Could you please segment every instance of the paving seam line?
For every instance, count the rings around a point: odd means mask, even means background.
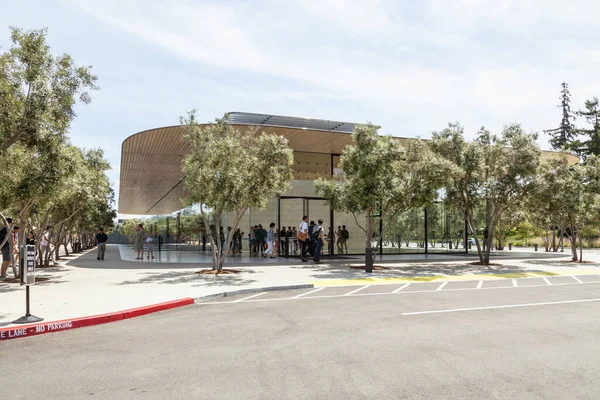
[[[44,334],[81,328],[89,326],[98,325],[128,319],[162,311],[194,304],[194,299],[190,297],[151,305],[104,314],[53,321],[49,321],[5,328],[0,328],[0,341],[4,340],[29,337]]]
[[[198,297],[194,298],[195,303],[200,303],[206,300],[217,298],[229,297],[231,296],[263,292],[276,291],[290,290],[299,289],[311,289],[315,287],[314,284],[297,284],[293,285],[275,286],[235,290],[234,291],[224,292],[208,295]]]

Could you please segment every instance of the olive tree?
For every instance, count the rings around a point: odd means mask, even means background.
[[[75,106],[78,100],[86,104],[91,101],[88,91],[97,89],[95,83],[97,78],[91,73],[91,67],[78,66],[68,54],[53,55],[47,43],[45,29],[25,31],[17,28],[11,28],[11,45],[6,51],[0,52],[0,156],[6,169],[21,163],[21,159],[15,158],[15,153],[24,153],[30,158],[26,162],[33,161],[49,172],[38,179],[34,189],[51,186],[55,177],[52,171],[57,158],[51,155],[65,145],[71,122],[76,117]],[[0,197],[12,199],[0,205],[0,209],[6,213],[11,212],[24,228],[27,221],[27,210],[32,208],[35,193],[25,193],[34,186],[20,185],[14,190],[14,181],[6,185],[0,185]],[[20,242],[24,241],[25,229],[21,229]],[[22,201],[18,204],[14,197],[20,197]]]
[[[490,264],[490,253],[496,229],[500,220],[510,207],[520,203],[532,192],[540,158],[540,150],[536,143],[537,135],[525,133],[519,124],[507,125],[499,135],[492,134],[484,128],[480,129],[475,140],[471,143],[465,140],[463,127],[457,123],[450,123],[446,129],[433,133],[432,148],[435,152],[449,161],[455,166],[452,178],[446,188],[447,201],[466,215],[467,221],[474,238],[482,266]],[[478,208],[485,208],[486,233],[482,247],[477,234],[477,226],[476,213]]]
[[[344,173],[331,179],[319,179],[315,181],[315,189],[334,210],[352,214],[357,225],[365,233],[365,247],[369,249],[376,225],[380,223],[385,227],[396,220],[397,215],[417,207],[423,207],[434,202],[438,195],[438,191],[444,184],[451,165],[430,151],[426,144],[417,139],[409,140],[404,148],[396,138],[378,135],[378,128],[371,124],[357,125],[353,134],[354,144],[346,147],[341,154],[339,167]]]
[[[570,165],[566,154],[562,154],[544,161],[540,167],[535,189],[529,203],[529,208],[532,209],[533,221],[539,224],[539,228],[546,229],[553,228],[557,226],[563,227],[570,241],[573,261],[583,262],[583,231],[587,229],[593,229],[598,227],[600,218],[600,159],[594,155],[587,156],[585,164],[579,163]]]
[[[197,123],[195,111],[191,111],[186,117],[181,117],[181,124],[186,129],[185,138],[190,147],[189,152],[185,159],[183,168],[186,175],[184,181],[189,197],[186,202],[199,204],[205,228],[214,224],[217,236],[224,213],[235,213],[235,219],[231,225],[234,232],[237,228],[240,220],[248,207],[265,209],[268,199],[289,189],[289,182],[292,178],[293,154],[286,138],[270,134],[259,133],[257,129],[240,129],[230,124],[227,115],[211,124],[203,125]],[[220,241],[213,231],[209,236],[212,247],[213,270],[221,272],[225,259],[223,255],[229,253],[232,237],[226,244],[226,248],[222,250]],[[209,221],[209,210],[212,211],[212,221]]]

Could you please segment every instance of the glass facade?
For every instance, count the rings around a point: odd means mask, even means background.
[[[318,178],[329,178],[342,173],[337,167],[340,156],[317,153],[294,152],[294,179],[289,190],[280,196],[269,200],[265,209],[248,209],[238,224],[244,235],[243,251],[248,252],[248,236],[251,227],[260,224],[266,229],[273,222],[279,235],[278,245],[282,256],[286,255],[286,238],[280,234],[283,226],[287,232],[290,228],[298,230],[303,215],[309,215],[309,221],[323,220],[323,227],[326,234],[326,242],[323,248],[323,254],[364,254],[366,246],[364,229],[366,225],[365,216],[355,217],[351,214],[331,210],[324,200],[315,193],[313,181]],[[381,233],[378,221],[374,221],[375,234],[370,242],[371,246],[380,249],[382,254],[465,252],[465,220],[458,212],[449,208],[441,201],[425,209],[414,209],[397,216],[390,221],[384,219]],[[295,233],[288,236],[287,256],[296,256],[300,253]],[[235,216],[231,213],[224,216],[223,227],[233,225]],[[344,226],[347,234],[341,234]]]

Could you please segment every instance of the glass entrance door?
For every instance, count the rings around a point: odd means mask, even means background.
[[[319,219],[323,220],[323,227],[326,238],[322,251],[322,255],[335,254],[335,235],[331,234],[332,230],[332,224],[330,223],[331,215],[330,207],[326,205],[324,199],[307,197],[280,197],[279,202],[278,225],[280,240],[280,255],[285,256],[299,256],[300,252],[299,245],[296,236],[297,231],[304,215],[308,215],[308,222],[314,222],[317,226]],[[286,243],[286,238],[282,233],[284,227],[288,238]],[[290,234],[290,227],[292,233]]]

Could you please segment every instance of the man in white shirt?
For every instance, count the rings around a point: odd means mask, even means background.
[[[308,259],[306,257],[306,253],[308,249],[307,247],[306,240],[308,240],[308,216],[303,216],[303,219],[299,227],[298,240],[300,245],[301,251],[301,256],[302,262],[308,262]]]

